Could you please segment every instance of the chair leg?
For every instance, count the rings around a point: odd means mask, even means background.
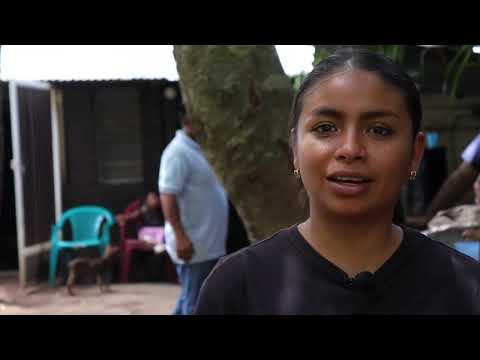
[[[124,252],[122,260],[122,282],[126,282],[125,283],[129,282],[129,275],[130,271],[131,263],[132,252],[131,249],[126,249]]]
[[[54,247],[52,247],[50,252],[49,271],[49,284],[51,288],[55,287],[56,283],[56,270],[58,259],[58,248]]]
[[[98,247],[100,254],[100,256],[103,256],[105,252],[107,245],[101,245]]]

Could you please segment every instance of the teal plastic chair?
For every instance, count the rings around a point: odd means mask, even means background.
[[[97,247],[102,255],[110,241],[110,231],[111,227],[114,223],[114,217],[107,209],[95,206],[81,206],[70,209],[64,213],[58,222],[52,227],[50,256],[49,269],[49,283],[51,287],[55,287],[57,265],[60,252],[63,249],[72,249],[90,247]],[[67,221],[70,223],[72,232],[72,239],[68,240],[63,240],[59,238],[59,233],[63,228]]]

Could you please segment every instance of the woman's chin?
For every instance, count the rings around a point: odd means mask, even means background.
[[[364,203],[357,204],[330,204],[326,210],[329,215],[340,218],[351,219],[349,220],[359,219],[366,220],[375,218],[375,215],[378,215],[378,211]]]
[[[358,210],[354,209],[349,209],[347,210],[340,210],[332,211],[332,215],[333,215],[340,218],[347,218],[352,220],[355,219],[366,219],[372,215],[367,211]]]

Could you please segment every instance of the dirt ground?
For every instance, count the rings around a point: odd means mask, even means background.
[[[48,288],[47,284],[42,284],[24,289],[19,289],[15,273],[9,276],[0,275],[0,315],[138,315],[169,315],[173,311],[180,289],[178,285],[163,283],[144,283],[112,284],[110,293],[101,293],[98,287],[94,285],[75,286],[75,296],[70,296],[67,292],[65,287],[60,287],[53,289]]]

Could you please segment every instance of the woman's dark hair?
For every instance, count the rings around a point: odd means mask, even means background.
[[[294,135],[296,131],[299,117],[303,107],[303,102],[305,94],[319,81],[343,69],[356,69],[375,73],[379,77],[384,81],[399,90],[403,95],[412,123],[412,135],[414,139],[416,135],[420,130],[422,117],[422,108],[420,94],[414,82],[408,74],[403,70],[401,66],[385,56],[365,50],[357,49],[340,49],[322,61],[308,74],[295,97],[292,110],[290,127]]]

